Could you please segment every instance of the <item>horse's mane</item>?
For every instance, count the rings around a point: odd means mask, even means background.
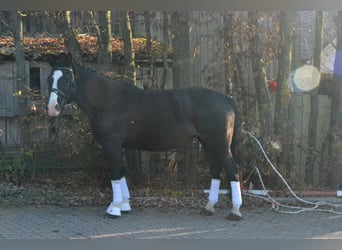
[[[131,80],[129,78],[122,76],[109,77],[109,76],[99,72],[92,68],[79,64],[75,64],[72,66],[78,69],[76,70],[80,70],[84,72],[86,71],[90,73],[95,74],[97,77],[104,78],[111,81],[118,81],[127,83],[131,83]]]

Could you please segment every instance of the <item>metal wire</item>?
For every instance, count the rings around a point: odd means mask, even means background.
[[[253,134],[248,131],[242,130],[243,134],[248,134],[257,144],[261,150],[265,158],[269,164],[275,172],[280,178],[286,186],[294,198],[303,203],[312,206],[310,207],[292,206],[286,205],[276,201],[275,199],[270,196],[266,189],[259,170],[256,166],[255,168],[257,173],[262,187],[265,192],[267,197],[265,197],[258,195],[252,194],[247,191],[243,191],[243,194],[247,196],[256,197],[264,200],[268,202],[272,203],[272,208],[281,213],[296,214],[307,211],[316,211],[332,213],[338,215],[342,215],[342,213],[331,209],[320,209],[319,206],[328,206],[336,208],[341,208],[342,204],[337,204],[318,201],[319,202],[311,202],[303,199],[296,195],[295,193],[285,179],[273,164],[267,155],[263,147],[257,138]],[[297,211],[280,211],[279,208],[280,207],[291,209],[297,209]]]

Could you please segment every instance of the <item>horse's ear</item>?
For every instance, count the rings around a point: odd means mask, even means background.
[[[66,60],[65,63],[67,67],[71,67],[72,63],[72,55],[70,51],[69,51],[66,56]]]
[[[52,54],[49,54],[47,58],[47,60],[50,66],[53,67],[55,66],[58,59],[56,55]]]

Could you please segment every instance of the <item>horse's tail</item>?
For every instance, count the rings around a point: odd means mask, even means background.
[[[231,145],[231,151],[235,160],[235,161],[239,162],[239,141],[241,141],[241,135],[242,125],[239,112],[236,104],[234,100],[230,97],[228,97],[229,102],[230,104],[233,108],[235,116],[234,125],[234,130]]]

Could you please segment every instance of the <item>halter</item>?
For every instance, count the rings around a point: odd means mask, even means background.
[[[54,69],[54,71],[59,70],[67,70],[71,72],[72,78],[72,79],[68,85],[67,93],[66,93],[59,89],[55,88],[51,88],[51,92],[50,90],[51,94],[52,92],[56,94],[59,100],[61,107],[62,107],[66,106],[64,105],[70,102],[70,95],[72,91],[75,87],[74,74],[72,69],[68,67],[58,67]]]

